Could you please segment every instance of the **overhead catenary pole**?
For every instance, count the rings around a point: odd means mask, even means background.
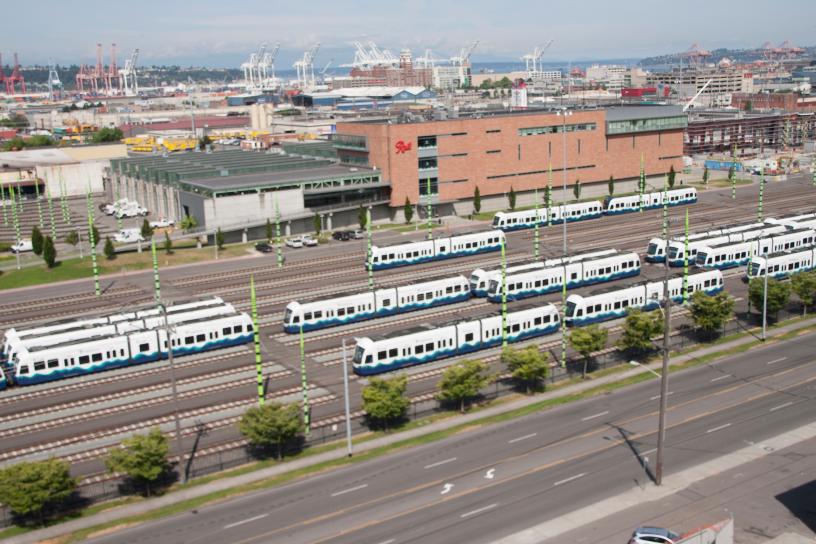
[[[764,257],[765,260],[763,286],[763,298],[762,321],[762,328],[761,339],[763,342],[766,340],[767,318],[767,302],[768,280],[768,274],[769,262],[768,258],[769,254],[766,253]],[[759,248],[759,244],[757,247]]]
[[[367,244],[366,257],[368,281],[369,289],[373,291],[374,289],[373,266],[372,238],[371,221],[371,207],[366,207],[366,242]]]
[[[640,168],[639,185],[638,192],[639,190],[639,212],[643,212],[644,205],[645,179],[645,171],[644,156],[645,155],[641,154]]]
[[[550,160],[548,168],[548,181],[546,189],[546,198],[547,220],[547,225],[548,227],[552,225],[551,213],[552,199],[552,164]]]
[[[816,187],[816,158],[814,158],[811,163],[812,183],[812,185]]]
[[[153,267],[154,277],[154,289],[155,299],[160,305],[161,301],[160,280],[158,266],[158,262],[155,241],[152,237],[151,239],[151,251]]]
[[[57,240],[56,223],[55,221],[53,203],[50,188],[46,187],[47,204],[49,215],[50,227],[52,238],[55,242]]]
[[[685,214],[684,237],[684,247],[683,270],[683,303],[688,302],[688,287],[689,265],[689,211],[686,207]]]
[[[729,181],[731,182],[732,194],[732,199],[736,199],[736,144],[733,145],[732,152],[732,163],[729,169]]]
[[[536,187],[534,194],[535,202],[535,211],[534,234],[534,257],[538,260],[540,253],[540,233],[539,231],[540,227],[539,206],[538,191]]]
[[[662,196],[662,235],[665,240],[667,238],[668,222],[668,177],[667,175],[664,181],[664,186]]]
[[[759,198],[758,202],[757,221],[762,223],[763,219],[763,200],[764,196],[765,176],[765,170],[763,165],[761,170],[760,177]]]
[[[70,225],[71,223],[71,219],[70,212],[67,201],[67,188],[62,177],[62,172],[60,169],[60,203],[63,215],[64,221]]]
[[[258,320],[256,296],[254,280],[254,273],[250,277],[250,286],[251,308],[253,327],[256,372],[257,378],[257,388],[258,402],[259,406],[263,406],[265,401],[262,358],[260,340],[260,332]]]
[[[87,210],[88,226],[90,246],[90,251],[92,262],[92,271],[94,279],[94,289],[96,296],[101,296],[98,266],[96,254],[96,242],[94,234],[94,220],[90,192],[90,187],[86,197],[87,201]]]
[[[305,361],[305,344],[303,326],[302,321],[299,328],[300,365],[301,369],[302,401],[303,416],[305,428],[305,434],[310,434],[310,411],[308,391],[308,386]]]
[[[8,220],[5,202],[5,191],[4,184],[0,181],[0,207],[2,210],[3,223],[6,227],[8,224]]]
[[[655,484],[659,486],[662,485],[664,451],[666,430],[666,419],[668,388],[669,362],[669,346],[671,307],[672,300],[669,288],[669,262],[667,257],[664,267],[664,285],[663,289],[664,301],[664,328],[662,356],[663,356],[660,389],[660,399],[658,431],[656,469],[655,470]],[[665,240],[667,248],[669,240],[668,231]]]
[[[9,189],[11,200],[12,219],[15,231],[16,242],[19,246],[21,242],[21,238],[19,218],[15,197],[15,193],[14,186],[10,184]],[[20,255],[21,252],[19,250],[15,252],[17,269],[21,270]]]
[[[433,211],[432,207],[431,186],[431,179],[427,178],[426,182],[427,210],[427,226],[428,232],[427,236],[428,240],[433,240],[433,235],[432,213]]]
[[[568,112],[566,109],[562,111],[563,115],[562,136],[563,134],[563,166],[562,201],[560,219],[562,223],[563,235],[563,250],[562,255],[563,273],[562,290],[561,323],[561,367],[566,368],[567,353],[566,322],[566,306],[567,276],[567,219],[566,215],[567,193],[567,148],[566,125],[566,119]]]
[[[351,458],[353,454],[353,448],[351,424],[349,391],[347,362],[346,345],[345,337],[342,341],[343,382],[344,384],[344,405],[346,429],[347,454]]]
[[[44,223],[42,207],[40,196],[39,182],[35,175],[34,182],[35,180],[35,196],[38,214],[38,219],[39,223],[38,223],[41,230],[45,228]]]
[[[174,407],[174,419],[175,435],[179,459],[179,467],[184,467],[184,462],[185,456],[183,446],[183,439],[181,431],[180,414],[180,409],[178,401],[178,395],[176,375],[174,366],[172,336],[173,329],[169,323],[166,305],[160,302],[159,307],[163,315],[166,338],[166,342],[165,349],[167,350],[168,364],[171,380],[171,390]],[[186,483],[187,479],[187,473],[185,469],[181,468],[180,473],[182,483]]]
[[[278,268],[282,268],[283,264],[282,245],[281,232],[280,221],[281,217],[278,199],[276,195],[275,202],[275,224],[276,250],[277,264]]]
[[[502,329],[501,333],[502,347],[506,347],[508,342],[507,335],[507,293],[506,270],[506,250],[504,237],[501,237],[500,241],[501,257],[501,279],[502,283],[501,300],[501,307]]]

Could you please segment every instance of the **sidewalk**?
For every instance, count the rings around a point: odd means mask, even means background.
[[[291,471],[346,457],[346,448],[339,447],[334,450],[298,459],[249,473],[218,480],[151,499],[111,509],[83,518],[74,520],[7,539],[8,544],[28,544],[55,537],[63,534],[138,515],[183,501],[200,497],[213,493],[275,477]],[[448,418],[417,428],[367,441],[354,446],[355,453],[361,453],[417,437],[508,412],[549,399],[560,398],[579,393],[598,386],[611,383],[660,368],[660,361],[649,365],[636,366],[624,371],[574,384],[533,396],[519,399],[460,416]],[[672,358],[671,364],[676,365],[704,356],[748,344],[756,340],[754,336],[745,336],[734,340],[710,346]],[[771,330],[769,341],[780,335],[816,324],[816,317]]]

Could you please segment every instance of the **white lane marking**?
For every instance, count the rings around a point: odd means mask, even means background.
[[[484,477],[486,479],[493,479],[495,476],[495,468],[488,469]]]
[[[765,364],[770,365],[775,364],[779,362],[781,362],[787,360],[787,357],[782,357],[768,362]]]
[[[351,488],[336,492],[331,494],[331,497],[335,497],[338,496],[355,491],[368,487],[368,484],[362,484]]]
[[[447,459],[430,464],[425,466],[424,469],[428,469],[443,465],[457,460],[457,457],[453,457]]]
[[[725,379],[727,379],[734,376],[728,374],[727,374],[711,379],[710,382],[716,382]]]
[[[707,434],[710,433],[725,429],[726,428],[731,426],[731,423],[726,423],[726,424],[710,429],[706,431]]]
[[[657,448],[655,448],[642,452],[641,453],[642,456],[648,455],[657,451]]]
[[[380,544],[391,544],[396,541],[393,538],[379,543]]]
[[[650,398],[652,401],[660,398],[660,395],[655,395]],[[667,396],[669,396],[673,394],[672,390],[667,393]]]
[[[606,415],[610,412],[608,410],[603,412],[589,416],[582,418],[581,422],[582,421],[586,421],[599,417]]]
[[[557,486],[576,480],[586,475],[586,473],[580,473],[580,474],[558,481],[553,484],[554,487]]]
[[[267,514],[263,514],[250,518],[246,519],[224,526],[223,529],[228,529],[258,520],[266,517],[270,514],[266,513]]]
[[[444,495],[450,492],[454,486],[454,484],[449,483],[445,483],[443,487],[443,489],[440,494]]]
[[[776,406],[770,409],[769,411],[772,412],[788,407],[794,404],[793,402],[786,402],[786,403]]]
[[[487,506],[468,512],[461,515],[460,518],[466,518],[486,511],[494,508],[499,505],[497,504],[499,503],[494,503]]]
[[[515,438],[508,441],[508,444],[512,444],[521,441],[537,436],[536,432],[532,433],[530,433],[530,434]]]

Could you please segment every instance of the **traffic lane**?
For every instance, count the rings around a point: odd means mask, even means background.
[[[562,515],[624,491],[634,486],[652,485],[643,464],[646,456],[654,463],[654,453],[642,455],[655,447],[656,433],[652,432],[628,444],[611,447],[550,469],[547,464],[529,470],[525,475],[505,482],[500,469],[495,473],[496,483],[487,483],[468,492],[403,515],[394,511],[392,519],[372,518],[369,524],[355,519],[356,525],[349,529],[348,520],[335,522],[334,531],[343,535],[324,539],[332,543],[379,542],[388,535],[400,535],[394,542],[414,542],[420,539],[429,542],[489,542],[530,526]],[[810,385],[793,388],[788,394],[803,399],[784,414],[772,409],[787,395],[774,395],[714,413],[709,417],[670,427],[665,464],[669,475],[739,449],[753,441],[763,441],[784,431],[811,422],[812,416],[811,403],[814,391]],[[317,534],[309,532],[296,542],[318,542]],[[632,447],[640,451],[640,458],[632,451]]]
[[[420,459],[424,470],[430,470],[435,475],[454,467],[459,469],[465,465],[465,454],[475,454],[473,461],[480,463],[488,457],[489,449],[499,447],[497,460],[512,452],[514,448],[522,447],[529,450],[532,440],[525,442],[524,437],[541,429],[540,421],[532,421],[532,430],[524,424],[525,420],[516,420],[504,426],[503,437],[500,429],[492,429],[486,444],[475,439],[474,435],[469,435],[466,443],[458,443],[439,444],[439,451],[430,457],[423,457],[423,451],[433,451],[434,448],[426,447],[421,451],[413,450],[399,456],[400,459],[407,456]],[[318,482],[319,487],[316,493],[320,494],[320,486],[329,486],[325,489],[332,489],[336,492],[352,489],[360,485],[366,484],[366,488],[359,488],[349,492],[347,499],[352,500],[352,493],[371,493],[374,487],[367,475],[379,476],[383,473],[396,474],[405,463],[400,463],[398,459],[383,459],[374,464],[380,467],[378,471],[366,470],[367,476],[347,479],[340,472],[335,476],[339,480],[328,482],[322,480]],[[561,421],[568,428],[580,424],[577,420],[582,418],[560,417],[557,411],[547,413],[557,421]],[[417,482],[416,474],[398,478],[399,481]],[[285,515],[278,525],[294,519],[292,515],[297,516],[298,512],[292,512],[291,515]],[[308,511],[321,511],[316,504],[310,502]],[[465,451],[459,455],[453,455],[454,449],[461,445],[457,452]],[[597,425],[598,420],[587,419],[593,425]],[[407,466],[414,466],[418,464],[415,460]],[[462,457],[454,461],[448,461],[453,457]],[[465,438],[458,438],[455,442],[461,442]],[[392,482],[384,482],[387,488]],[[269,504],[269,500],[264,500],[263,504]],[[279,513],[279,508],[275,508],[275,513]],[[538,417],[530,420],[539,420],[542,418]],[[303,508],[296,508],[302,513]],[[537,443],[534,447],[540,447]],[[574,408],[570,406],[564,408]]]

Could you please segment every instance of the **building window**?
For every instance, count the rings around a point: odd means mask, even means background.
[[[485,152],[488,154],[494,154],[501,153],[501,150],[489,150]]]
[[[419,136],[417,145],[419,149],[431,149],[437,147],[437,136]]]
[[[434,195],[438,194],[438,177],[432,177],[430,178],[423,178],[419,179],[419,195],[428,195],[428,189],[430,185],[430,194]]]
[[[489,134],[492,133],[500,133],[501,131],[501,129],[490,129],[485,131]]]
[[[467,134],[467,132],[457,132],[455,133],[451,133],[451,136],[466,136]]]
[[[435,156],[430,158],[420,158],[418,162],[418,170],[429,170],[438,168],[437,159]]]
[[[521,161],[521,146],[522,145],[518,144],[517,149],[518,160]]]
[[[581,139],[579,138],[577,142],[577,152],[580,156],[581,152]]]
[[[528,127],[518,129],[518,136],[529,136],[549,134],[555,134],[564,132],[565,127],[567,132],[594,131],[596,128],[596,123],[581,123],[577,124],[561,125],[557,125],[538,127]]]

